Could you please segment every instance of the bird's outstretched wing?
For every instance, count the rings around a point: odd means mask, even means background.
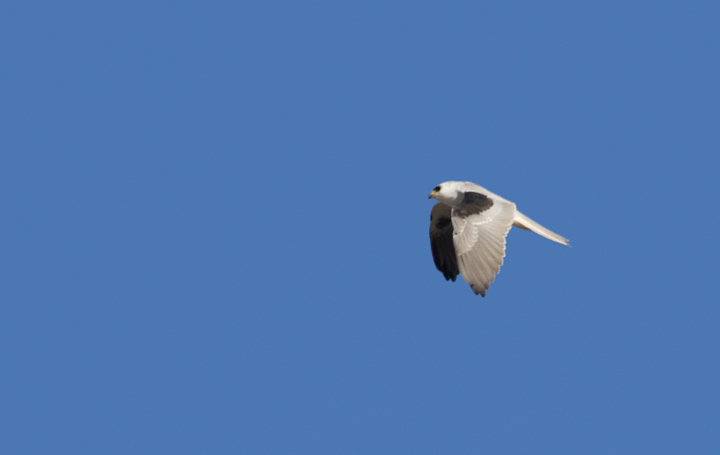
[[[506,237],[513,224],[516,211],[515,204],[491,193],[487,196],[480,193],[466,192],[463,201],[452,209],[453,239],[456,252],[459,270],[463,278],[471,287],[474,293],[484,296],[500,269],[505,253]]]
[[[455,281],[459,271],[457,258],[453,241],[453,225],[451,219],[452,208],[445,204],[438,202],[433,207],[431,213],[430,234],[431,248],[434,261],[437,269],[442,272],[446,280],[450,280]]]

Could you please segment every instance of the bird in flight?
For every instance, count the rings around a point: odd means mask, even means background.
[[[478,185],[471,182],[448,181],[436,186],[428,196],[438,201],[433,207],[431,213],[430,235],[432,255],[437,269],[442,272],[446,280],[454,281],[459,273],[470,286],[474,293],[484,296],[504,262],[506,237],[512,226],[531,231],[555,242],[569,246],[568,240],[544,227],[516,210],[516,204],[497,195]]]

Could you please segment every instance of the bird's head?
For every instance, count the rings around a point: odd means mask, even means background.
[[[464,193],[463,188],[463,182],[449,181],[440,184],[433,189],[428,198],[433,198],[443,203],[452,207],[458,204],[462,201]]]

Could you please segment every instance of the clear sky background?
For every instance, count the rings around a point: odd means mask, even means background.
[[[0,443],[3,453],[124,454],[232,453],[243,454],[638,454],[717,453],[720,449],[720,318],[718,206],[720,171],[720,7],[716,1],[482,2],[263,2],[4,2],[0,8],[2,67],[0,74]],[[461,281],[447,283],[433,265],[428,236],[431,188],[446,180],[471,180],[517,203],[522,212],[571,240],[571,249],[516,228],[509,233],[506,262],[484,300]]]

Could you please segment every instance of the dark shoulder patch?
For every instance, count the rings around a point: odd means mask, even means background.
[[[461,203],[454,207],[453,215],[463,218],[483,212],[493,206],[493,200],[483,194],[472,192],[466,192]]]
[[[447,217],[443,217],[438,219],[435,225],[436,229],[441,230],[442,230],[451,225],[451,218]]]

